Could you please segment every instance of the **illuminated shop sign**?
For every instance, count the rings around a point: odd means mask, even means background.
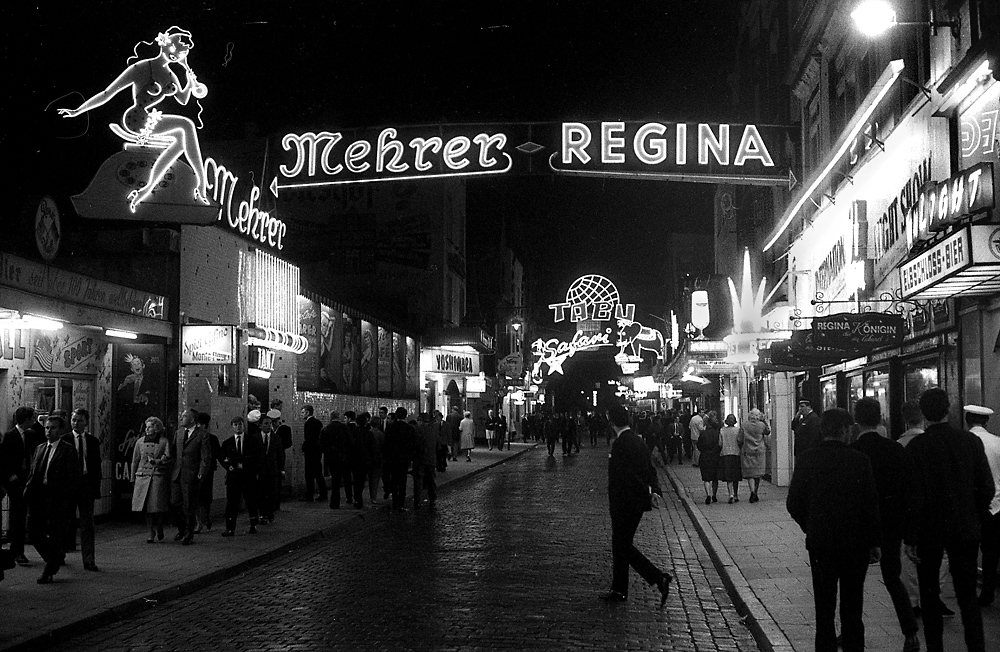
[[[479,355],[475,353],[468,353],[439,348],[422,348],[421,353],[421,368],[424,373],[436,373],[460,375],[478,375],[480,371],[480,364]]]
[[[910,246],[932,236],[934,232],[942,231],[964,218],[993,207],[994,201],[993,168],[992,163],[981,163],[962,171],[944,182],[926,184],[922,190],[916,211],[908,225],[910,232],[908,233]]]
[[[447,138],[441,135],[408,133],[404,136],[395,128],[384,128],[376,135],[346,135],[340,131],[289,133],[282,138],[280,144],[290,162],[279,166],[275,189],[296,188],[380,181],[459,176],[501,174],[510,170],[513,163],[511,156],[503,151],[508,141],[506,134],[488,132],[457,134]]]
[[[859,314],[845,313],[816,317],[812,321],[813,343],[818,346],[822,346],[845,349],[858,355],[880,347],[901,345],[905,332],[905,322],[901,315],[874,313]]]
[[[532,343],[532,354],[538,359],[534,362],[532,377],[540,377],[544,364],[547,368],[547,374],[563,373],[562,366],[568,358],[572,357],[578,352],[595,350],[601,347],[615,345],[610,339],[610,328],[604,332],[593,335],[587,335],[579,332],[575,333],[572,339],[568,342],[553,338],[547,340],[539,339]]]
[[[780,151],[787,131],[778,127],[732,124],[636,122],[606,122],[594,123],[568,122],[562,124],[560,150],[549,157],[550,168],[558,172],[589,173],[635,176],[644,175],[679,178],[691,174],[709,177],[718,174],[720,178],[744,175],[744,181],[751,182],[756,175],[762,184],[786,172],[778,172],[771,151]]]
[[[591,274],[583,276],[573,282],[567,292],[565,302],[552,304],[548,306],[554,313],[553,318],[556,323],[564,321],[568,310],[570,322],[576,323],[586,320],[607,321],[613,318],[634,320],[635,304],[621,304],[618,290],[615,284],[604,276]]]
[[[181,364],[233,364],[236,360],[236,344],[237,340],[236,327],[231,325],[182,325]]]
[[[220,205],[217,221],[255,242],[261,245],[280,250],[284,247],[283,239],[287,233],[287,224],[268,213],[259,209],[262,192],[259,186],[253,183],[234,207],[234,198],[239,178],[212,158],[207,158],[204,164],[204,174],[211,199]]]
[[[252,345],[249,349],[249,369],[255,370],[269,374],[274,371],[276,355],[275,351],[267,348]]]
[[[892,200],[879,217],[875,224],[873,257],[877,260],[883,257],[903,235],[907,233],[910,225],[913,221],[911,212],[917,207],[920,197],[920,189],[931,179],[931,159],[928,155],[893,196]]]
[[[1000,225],[970,225],[954,233],[900,266],[899,270],[901,289],[904,298],[941,299],[957,296],[976,296],[989,295],[1000,291]]]

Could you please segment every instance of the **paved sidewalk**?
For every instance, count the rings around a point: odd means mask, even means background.
[[[719,502],[705,506],[705,493],[699,470],[687,464],[666,466],[666,473],[683,500],[724,578],[740,612],[748,615],[747,621],[763,650],[804,651],[814,649],[814,607],[810,572],[803,534],[784,508],[788,489],[761,482],[759,503],[749,504],[746,481],[741,484],[739,504],[727,504],[728,492],[724,485],[719,488]],[[901,650],[903,640],[894,611],[877,566],[871,566],[866,579],[864,618],[867,648],[871,650]],[[1000,607],[983,608],[987,649],[1000,650]],[[960,614],[945,620],[944,650],[965,650]],[[942,597],[953,610],[958,611],[950,579],[942,588]]]
[[[361,525],[367,511],[386,508],[385,503],[360,510],[344,506],[332,511],[326,503],[284,502],[274,524],[261,526],[256,536],[245,535],[248,525],[245,513],[241,514],[236,538],[221,538],[223,500],[215,501],[216,526],[212,531],[197,535],[193,546],[183,546],[172,541],[176,529],[169,527],[162,543],[147,544],[144,524],[109,523],[97,526],[96,555],[100,573],[83,571],[79,552],[69,554],[53,585],[37,585],[42,566],[36,551],[29,546],[27,553],[32,566],[13,568],[0,585],[0,650],[35,650],[51,638],[69,636],[114,620],[150,604],[187,594],[277,557],[318,538],[336,537],[353,531],[352,524]],[[437,475],[439,487],[450,485],[531,449],[535,444],[513,443],[509,451],[474,449],[471,464],[463,458],[449,464],[447,471]]]

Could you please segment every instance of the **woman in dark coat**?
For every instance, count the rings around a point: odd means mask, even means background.
[[[718,470],[721,448],[720,426],[717,413],[711,410],[706,416],[704,420],[705,429],[701,432],[697,444],[697,448],[700,453],[699,466],[706,493],[706,504],[717,502],[718,478]]]

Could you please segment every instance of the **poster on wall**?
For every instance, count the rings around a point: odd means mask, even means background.
[[[341,344],[340,348],[339,365],[343,389],[352,394],[358,394],[360,390],[360,322],[346,314],[342,314],[341,328],[337,333],[337,339]]]
[[[297,384],[300,389],[313,390],[319,389],[321,351],[320,344],[321,322],[321,312],[319,304],[299,294],[297,300],[299,319],[299,333],[308,341],[308,348],[305,354],[298,356],[297,365]]]
[[[417,362],[419,358],[416,348],[416,344],[413,338],[406,337],[405,369],[406,381],[405,395],[411,397],[416,396],[418,392],[419,369]]]
[[[379,395],[390,395],[392,390],[392,361],[393,356],[392,345],[393,333],[387,329],[382,327],[378,327],[378,360],[377,367],[378,371],[377,386]]]
[[[54,373],[76,373],[92,375],[97,373],[99,348],[99,343],[92,333],[67,328],[57,331],[32,331],[30,354],[27,367],[31,371]]]
[[[318,366],[319,370],[318,387],[320,391],[329,392],[339,392],[342,388],[339,351],[340,347],[338,335],[341,324],[341,313],[329,306],[322,304],[320,313],[319,354]]]
[[[135,441],[144,434],[144,421],[153,415],[164,421],[167,436],[173,435],[175,417],[164,414],[165,399],[164,388],[164,346],[157,344],[114,344],[112,355],[112,382],[113,394],[112,417],[114,477],[113,493],[115,501],[115,510],[126,511],[130,509],[132,491],[131,462]]]
[[[392,384],[392,392],[393,396],[400,397],[404,396],[406,391],[406,377],[405,373],[406,357],[405,337],[399,333],[394,333],[393,340]]]
[[[360,392],[365,395],[375,395],[377,388],[376,384],[377,364],[377,338],[374,325],[367,321],[362,320],[361,324],[360,385]]]

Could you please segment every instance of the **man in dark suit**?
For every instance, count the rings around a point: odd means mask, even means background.
[[[259,493],[261,517],[261,523],[273,523],[274,513],[277,508],[277,495],[284,472],[285,458],[285,449],[279,437],[273,430],[271,417],[265,415],[260,418],[260,436],[262,440],[264,452],[264,457],[259,478]]]
[[[36,448],[24,493],[28,511],[27,522],[28,533],[36,549],[45,562],[43,573],[38,580],[39,584],[50,584],[65,559],[64,545],[80,481],[79,461],[74,447],[61,439],[65,424],[60,416],[50,416],[45,423],[46,442]]]
[[[820,418],[813,409],[811,401],[803,399],[798,402],[798,411],[791,425],[794,434],[793,447],[793,452],[796,458],[808,450],[818,445],[823,439],[820,426]]]
[[[406,511],[404,507],[407,481],[407,473],[415,451],[417,434],[413,426],[406,422],[407,410],[399,406],[390,417],[386,427],[383,448],[383,461],[388,471],[388,484],[385,489],[392,497],[392,509],[398,511]]]
[[[982,535],[981,518],[987,511],[994,494],[994,485],[982,441],[972,433],[948,425],[950,403],[946,392],[938,387],[925,390],[919,400],[920,409],[928,424],[924,433],[912,440],[905,449],[913,470],[911,514],[904,537],[906,553],[917,565],[925,641],[929,652],[942,651],[943,625],[939,602],[939,571],[943,554],[947,553],[957,600],[961,613],[967,650],[985,651],[984,633],[981,609],[976,596],[978,550]]]
[[[904,637],[903,652],[917,652],[920,648],[917,623],[906,588],[901,580],[903,523],[905,523],[911,473],[904,449],[901,445],[882,436],[878,431],[881,420],[881,406],[875,398],[866,397],[857,401],[854,408],[855,421],[860,429],[860,436],[850,447],[865,454],[871,463],[876,487],[882,530],[882,535],[879,546],[881,551],[880,568],[885,587],[890,596]]]
[[[224,538],[234,536],[241,499],[245,502],[250,522],[249,534],[256,534],[259,515],[257,498],[260,472],[264,462],[264,445],[259,435],[244,433],[244,420],[240,417],[234,417],[231,422],[233,436],[221,443],[221,464],[227,470],[226,485],[225,531],[221,534]]]
[[[610,591],[601,598],[609,602],[620,602],[628,599],[629,567],[634,568],[647,583],[658,588],[660,592],[660,607],[665,604],[672,579],[670,574],[660,570],[634,546],[633,539],[644,512],[659,506],[662,495],[656,472],[652,464],[648,449],[642,439],[629,428],[629,417],[625,407],[618,405],[609,410],[611,422],[617,437],[611,449],[608,471],[608,493],[612,530],[613,575]]]
[[[314,407],[310,405],[304,405],[301,411],[304,422],[303,426],[304,436],[302,447],[305,464],[305,474],[306,494],[301,500],[311,503],[314,499],[316,484],[319,489],[319,500],[323,501],[327,500],[327,490],[323,473],[322,460],[323,452],[320,441],[320,434],[323,428],[321,421],[314,416]]]
[[[201,480],[207,476],[212,457],[210,440],[206,432],[197,426],[198,412],[193,409],[186,409],[182,416],[182,427],[176,435],[174,445],[174,465],[172,475],[171,504],[175,522],[178,528],[174,541],[183,541],[183,545],[192,545],[195,528]]]
[[[15,427],[4,434],[0,446],[0,487],[9,495],[9,529],[8,533],[9,549],[18,564],[25,565],[29,563],[24,553],[27,509],[24,499],[24,490],[31,467],[32,456],[36,448],[45,441],[44,434],[39,433],[35,412],[32,408],[24,406],[15,410]]]
[[[838,645],[835,625],[838,585],[840,592],[842,645],[844,652],[858,652],[865,649],[862,615],[865,578],[868,566],[882,556],[879,547],[881,529],[876,488],[870,461],[864,454],[849,448],[846,442],[852,425],[851,415],[845,410],[835,408],[825,412],[821,419],[822,442],[798,456],[785,507],[805,533],[812,575],[816,617],[815,650],[825,652],[836,652]]]
[[[62,439],[76,450],[80,467],[80,485],[76,500],[76,504],[72,510],[79,513],[80,545],[84,568],[90,571],[98,571],[95,556],[94,518],[94,501],[100,497],[100,487],[102,478],[100,441],[88,431],[89,413],[85,408],[78,408],[71,414],[71,423],[72,431],[63,435]],[[67,537],[68,549],[75,549],[76,528],[71,515]]]
[[[341,486],[350,485],[351,475],[348,466],[350,441],[348,428],[346,424],[341,421],[339,412],[333,411],[330,416],[330,422],[322,428],[320,438],[326,461],[327,469],[331,477],[329,500],[330,509],[339,509],[341,498]],[[346,487],[348,502],[351,502],[353,488]]]

